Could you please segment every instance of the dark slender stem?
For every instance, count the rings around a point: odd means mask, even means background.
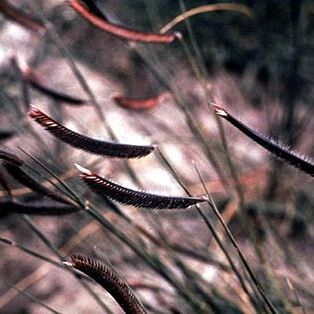
[[[32,301],[33,302],[43,307],[47,310],[51,312],[52,313],[57,314],[61,314],[61,312],[59,312],[54,309],[43,302],[26,291],[24,290],[26,289],[22,290],[20,289],[13,284],[11,283],[9,283],[10,286],[21,294]],[[1,276],[1,280],[7,283],[9,282],[9,281]]]
[[[278,313],[271,302],[268,298],[264,290],[259,281],[253,272],[242,252],[237,242],[232,234],[230,230],[224,221],[217,207],[208,190],[198,169],[195,164],[195,168],[197,172],[207,194],[209,199],[208,203],[209,205],[213,210],[218,220],[219,220],[223,227],[226,233],[237,252],[242,262],[250,277],[257,289],[261,295],[262,298],[269,308],[271,312],[271,313],[275,314]]]
[[[227,259],[232,269],[236,275],[244,292],[246,293],[253,304],[257,304],[255,300],[249,291],[241,275],[231,257],[231,256],[220,239],[214,227],[211,222],[208,218],[205,213],[199,206],[200,205],[195,205],[196,208],[199,214],[203,220],[214,237],[215,240]],[[175,170],[164,155],[160,149],[158,149],[160,155],[162,159],[172,174],[173,176],[179,184],[187,194],[188,195],[190,195],[190,193],[183,183],[179,176]]]

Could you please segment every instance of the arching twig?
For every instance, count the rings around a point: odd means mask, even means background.
[[[137,31],[127,28],[115,25],[110,23],[89,11],[85,6],[81,4],[79,0],[69,0],[71,7],[85,19],[93,25],[102,30],[116,36],[126,40],[142,42],[151,43],[164,43],[162,44],[170,43],[176,39],[179,35],[178,33],[164,34],[160,34],[148,33]]]

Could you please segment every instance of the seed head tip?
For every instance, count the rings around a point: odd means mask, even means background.
[[[74,164],[77,169],[83,174],[90,175],[92,175],[92,173],[89,169],[85,168],[82,166],[76,163]]]

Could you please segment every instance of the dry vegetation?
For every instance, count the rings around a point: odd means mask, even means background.
[[[231,4],[220,1],[149,0],[43,1],[0,1],[0,122],[0,244],[2,256],[0,263],[0,313],[152,313],[310,313],[314,312],[313,233],[313,162],[307,156],[313,156],[313,64],[314,4],[310,1],[235,1]]]

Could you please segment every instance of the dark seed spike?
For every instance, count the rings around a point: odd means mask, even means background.
[[[9,19],[19,24],[29,30],[36,32],[43,32],[45,29],[45,27],[40,21],[26,13],[15,7],[11,5],[6,1],[5,0],[1,0],[0,3],[0,12],[6,16]]]
[[[314,163],[309,160],[309,158],[301,156],[285,147],[284,146],[265,136],[260,134],[254,130],[251,129],[231,115],[224,109],[214,105],[215,110],[217,114],[225,119],[247,136],[270,152],[283,160],[291,165],[304,172],[311,176],[314,176]]]
[[[105,156],[121,158],[138,158],[146,156],[154,150],[154,146],[148,146],[132,145],[115,143],[97,140],[90,138],[72,131],[66,128],[39,110],[32,106],[29,112],[29,116],[42,126],[49,132],[57,138],[62,141],[76,148],[84,150],[97,155],[101,155]]]
[[[47,188],[43,185],[39,183],[32,178],[24,171],[18,166],[14,164],[9,163],[5,163],[4,166],[9,174],[20,183],[29,188],[33,191],[45,196],[46,196],[54,200],[65,204],[72,205],[72,202],[70,201],[66,198],[51,190]]]
[[[37,215],[41,215],[46,216],[44,215],[59,216],[74,213],[79,211],[78,207],[71,205],[64,205],[59,203],[35,202],[23,202],[15,200],[0,200],[0,217],[15,213],[22,214]]]
[[[93,279],[105,289],[108,291],[108,292],[116,301],[126,313],[131,314],[143,314],[147,313],[145,309],[141,303],[136,297],[130,288],[125,281],[120,278],[111,268],[106,265],[87,257],[78,255],[80,256],[71,256],[71,264],[75,268],[81,271]]]
[[[12,137],[15,133],[15,131],[13,130],[7,130],[4,129],[0,130],[0,140],[4,140],[9,138]]]
[[[11,189],[10,188],[4,175],[2,171],[4,169],[0,168],[0,184],[7,193],[10,198],[12,197]]]
[[[24,162],[18,157],[15,155],[2,150],[0,150],[0,160],[14,164],[18,166],[24,165],[23,164]]]
[[[87,103],[87,101],[73,96],[68,95],[52,89],[42,84],[36,77],[33,73],[26,73],[25,78],[28,83],[35,89],[49,97],[50,97],[55,100],[58,101],[64,102],[73,105],[82,105]]]
[[[78,165],[76,165],[80,172],[80,175],[89,188],[97,194],[103,197],[111,199],[127,205],[131,205],[137,207],[142,207],[154,209],[171,209],[186,208],[193,205],[197,203],[207,201],[203,198],[197,197],[175,197],[152,194],[140,191],[131,190],[131,189],[123,187],[95,174],[84,168]]]

